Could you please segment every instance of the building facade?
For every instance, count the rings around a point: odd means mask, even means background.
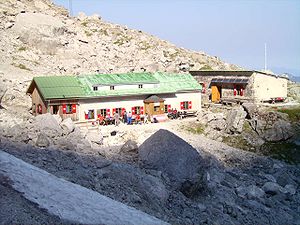
[[[121,115],[126,111],[141,115],[146,114],[153,116],[158,116],[167,113],[172,109],[176,109],[179,111],[198,111],[201,107],[201,85],[189,74],[145,73],[128,73],[126,74],[101,74],[82,76],[65,76],[35,77],[32,81],[27,91],[32,97],[32,113],[36,115],[45,113],[58,114],[64,119],[69,117],[76,121],[95,120],[98,115],[107,116],[112,116],[115,112]]]
[[[281,77],[273,74],[256,71],[190,71],[190,74],[201,84],[202,88],[202,99],[203,103],[210,102],[216,102],[232,100],[244,102],[260,102],[280,100],[284,100],[287,96],[287,87],[288,79],[285,77]]]

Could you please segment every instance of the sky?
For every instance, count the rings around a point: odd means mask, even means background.
[[[259,70],[264,68],[265,42],[267,46],[267,68],[277,73],[282,73],[286,72],[296,76],[300,76],[300,0],[178,0],[52,0],[57,4],[69,9],[69,1],[72,1],[72,12],[75,17],[79,12],[83,12],[88,15],[99,14],[103,20],[123,25],[125,25],[130,28],[140,30],[171,42],[177,46],[197,51],[203,51],[209,55],[216,56],[227,62],[239,65],[247,69],[255,69]]]

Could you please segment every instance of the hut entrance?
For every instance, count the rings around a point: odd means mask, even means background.
[[[145,112],[146,113],[151,116],[156,115],[164,114],[164,102],[165,100],[161,98],[156,95],[152,95],[150,96],[144,100],[144,104]]]
[[[219,102],[221,97],[221,87],[217,86],[212,86],[211,89],[212,95],[211,93],[211,98],[212,102]]]

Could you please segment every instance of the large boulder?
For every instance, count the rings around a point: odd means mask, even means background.
[[[55,117],[49,113],[45,113],[47,114],[44,114],[36,116],[33,123],[34,123],[35,128],[43,132],[49,137],[53,138],[54,137],[61,136],[63,133],[63,131],[60,125]]]
[[[62,128],[65,134],[69,134],[74,131],[75,127],[75,126],[71,118],[66,118],[68,119],[63,120],[60,125]]]
[[[287,116],[286,114],[270,111],[272,112],[263,113],[251,119],[250,123],[254,131],[255,130],[256,131],[258,135],[266,141],[274,142],[287,140],[288,139],[293,136],[294,132],[291,123],[287,120]]]
[[[155,133],[142,144],[139,148],[139,158],[141,166],[146,169],[157,170],[162,172],[167,175],[174,188],[180,191],[187,196],[192,196],[197,192],[204,189],[206,186],[206,173],[204,167],[204,161],[197,151],[190,145],[182,139],[169,131],[161,129]]]
[[[226,126],[225,131],[230,134],[237,133],[241,133],[243,129],[243,125],[247,114],[242,107],[238,107],[231,110],[228,114],[226,120]]]

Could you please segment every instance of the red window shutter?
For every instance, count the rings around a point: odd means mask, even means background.
[[[171,112],[171,105],[168,105],[167,108],[168,112]]]
[[[63,114],[66,114],[66,104],[63,104],[62,108],[63,107],[62,109],[63,111]]]
[[[184,103],[182,102],[180,102],[180,109],[183,110],[184,108]]]
[[[122,108],[122,115],[124,115],[125,109],[126,108]]]
[[[144,107],[142,107],[144,106],[140,107],[140,110],[141,114],[144,114]]]
[[[76,113],[76,104],[73,104],[72,107],[72,113]]]
[[[85,118],[87,121],[88,117],[88,114],[85,114]]]
[[[192,109],[192,101],[189,101],[188,104],[188,109]]]
[[[237,90],[235,86],[234,87],[233,93],[235,97],[237,94]]]
[[[134,116],[135,112],[135,107],[132,107],[132,113]]]
[[[115,114],[116,110],[116,108],[113,108],[113,116]]]

